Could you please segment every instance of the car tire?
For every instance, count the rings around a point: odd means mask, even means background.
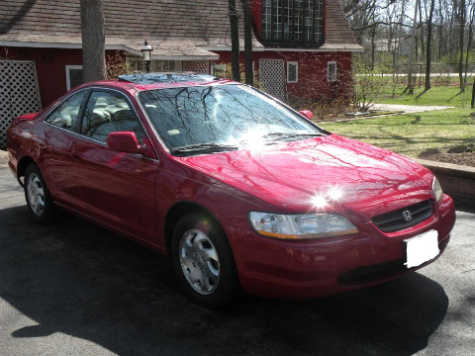
[[[211,309],[219,309],[229,305],[240,295],[240,289],[233,254],[225,233],[215,221],[205,214],[189,214],[179,220],[174,230],[172,242],[172,260],[174,269],[187,296],[195,303]]]
[[[55,209],[53,205],[52,199],[43,177],[38,167],[34,164],[30,164],[26,169],[25,174],[24,184],[25,196],[28,208],[31,214],[36,221],[41,224],[49,224],[54,219],[54,211]]]

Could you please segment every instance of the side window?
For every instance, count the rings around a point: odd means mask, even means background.
[[[290,83],[297,83],[298,81],[298,62],[294,61],[288,61],[287,64],[287,82]]]
[[[102,142],[106,142],[107,135],[112,132],[125,131],[130,131],[135,132],[139,143],[143,142],[144,131],[138,119],[125,98],[118,94],[107,92],[102,92],[96,91],[91,94],[84,115],[81,131],[84,135]]]
[[[337,62],[333,61],[329,62],[327,62],[327,81],[329,82],[333,82],[337,81]]]
[[[77,132],[79,123],[79,112],[86,95],[86,91],[82,91],[75,94],[69,98],[56,108],[45,120],[47,122],[53,125],[66,129]]]
[[[84,83],[83,76],[83,67],[79,65],[66,65],[66,83],[67,89],[68,91],[75,87]]]

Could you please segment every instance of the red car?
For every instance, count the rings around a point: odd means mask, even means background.
[[[410,159],[383,149],[329,133],[308,120],[310,111],[299,113],[263,93],[248,86],[207,76],[150,74],[122,76],[119,80],[90,83],[72,90],[40,113],[24,115],[15,119],[8,131],[9,166],[25,190],[27,204],[34,219],[41,223],[50,223],[57,208],[64,209],[172,257],[178,278],[190,299],[205,306],[216,307],[228,304],[243,290],[251,294],[271,297],[297,299],[312,298],[365,287],[384,282],[433,262],[446,248],[455,220],[454,201],[443,193],[438,181],[430,171]]]

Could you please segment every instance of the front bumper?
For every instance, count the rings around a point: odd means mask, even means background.
[[[268,238],[249,232],[247,236],[242,236],[233,244],[233,248],[241,285],[250,294],[276,298],[295,299],[308,299],[366,287],[384,282],[423,267],[437,259],[444,251],[450,239],[450,232],[455,222],[455,212],[453,200],[444,194],[442,202],[432,217],[411,228],[396,233],[384,233],[369,222],[361,228],[359,235],[301,241],[287,241]],[[405,265],[406,257],[404,240],[432,229],[437,230],[440,253],[433,259],[417,267],[408,269]]]

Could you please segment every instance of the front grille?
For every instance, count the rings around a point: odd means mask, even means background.
[[[371,220],[378,228],[385,232],[392,232],[402,230],[414,226],[428,218],[432,215],[432,200],[428,200],[400,209],[374,217]],[[405,219],[404,215],[411,216],[410,220]]]

